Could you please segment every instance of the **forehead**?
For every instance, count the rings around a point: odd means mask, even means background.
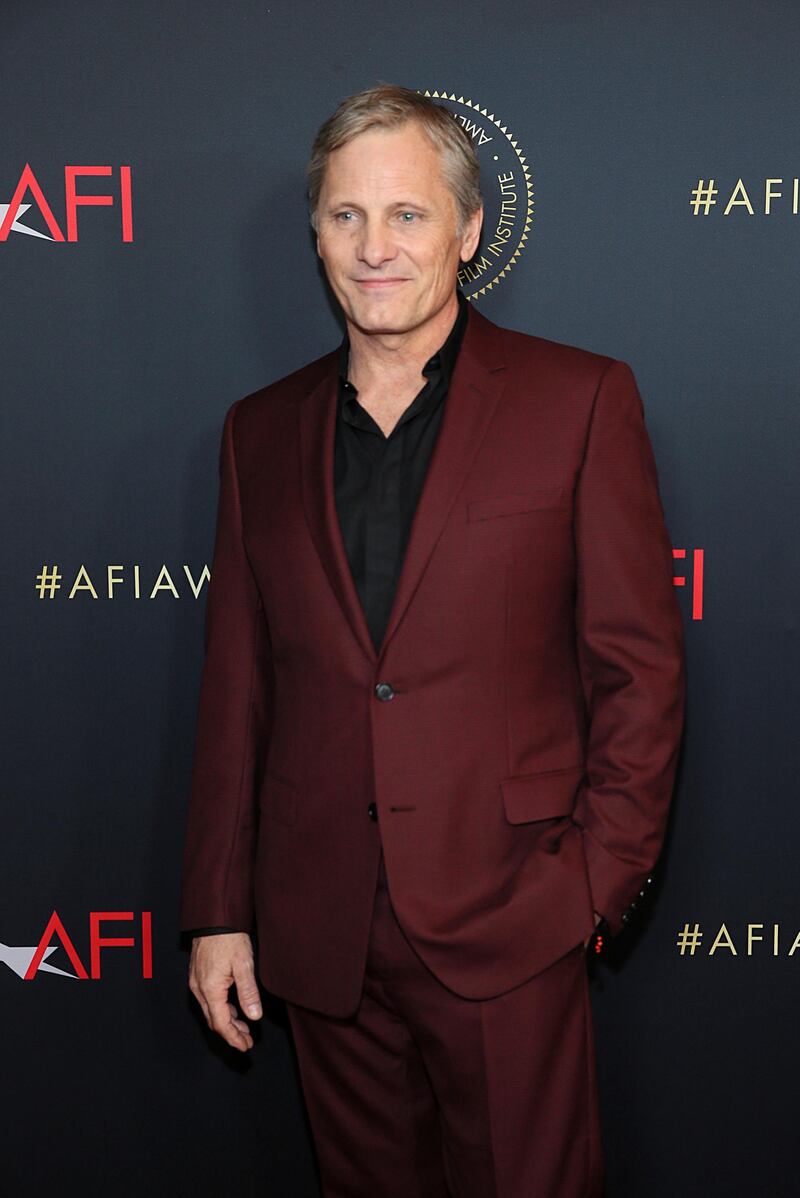
[[[413,192],[421,196],[431,197],[449,192],[443,175],[441,154],[424,131],[414,121],[395,128],[374,128],[355,136],[347,144],[332,152],[327,161],[323,185],[327,201],[334,201],[341,190],[379,195],[389,199],[398,192]]]

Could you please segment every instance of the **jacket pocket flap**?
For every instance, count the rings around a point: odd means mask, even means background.
[[[531,486],[523,492],[510,492],[473,500],[467,503],[467,518],[470,522],[561,505],[563,494],[563,486]]]
[[[516,775],[500,781],[506,818],[509,822],[515,824],[544,819],[570,815],[573,809],[575,794],[585,774],[584,765],[579,765],[525,775]]]
[[[296,822],[296,807],[297,791],[295,787],[274,773],[267,772],[263,778],[259,795],[259,804],[261,812],[265,815],[279,822],[291,825]]]

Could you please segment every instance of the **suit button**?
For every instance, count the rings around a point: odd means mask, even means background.
[[[371,802],[368,806],[367,811],[369,818],[376,822],[377,822],[378,816],[377,807],[375,803]]]
[[[629,917],[629,913],[630,912],[626,911],[622,913],[621,917],[621,921],[624,923],[628,922]]]
[[[395,693],[391,685],[387,682],[379,682],[375,687],[375,694],[378,699],[382,701],[387,701],[392,699]]]

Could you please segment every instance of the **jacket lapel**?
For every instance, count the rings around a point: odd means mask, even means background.
[[[369,658],[374,661],[376,656],[366,621],[350,570],[338,520],[334,495],[334,444],[337,395],[337,351],[330,355],[330,363],[322,379],[302,401],[300,415],[302,494],[309,528],[322,564],[335,595],[347,618],[356,639]]]
[[[501,330],[469,304],[467,325],[446,399],[443,416],[413,520],[390,615],[380,652],[376,654],[348,563],[337,516],[334,493],[334,444],[337,392],[337,352],[332,354],[322,379],[303,400],[300,414],[302,490],[309,527],[323,566],[358,643],[372,662],[378,664],[396,631],[420,581],[451,508],[487,430],[505,383]]]

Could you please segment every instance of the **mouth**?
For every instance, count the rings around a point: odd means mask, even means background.
[[[399,285],[409,280],[402,278],[387,278],[383,279],[355,279],[354,281],[362,288],[368,291],[373,290],[381,290]]]

